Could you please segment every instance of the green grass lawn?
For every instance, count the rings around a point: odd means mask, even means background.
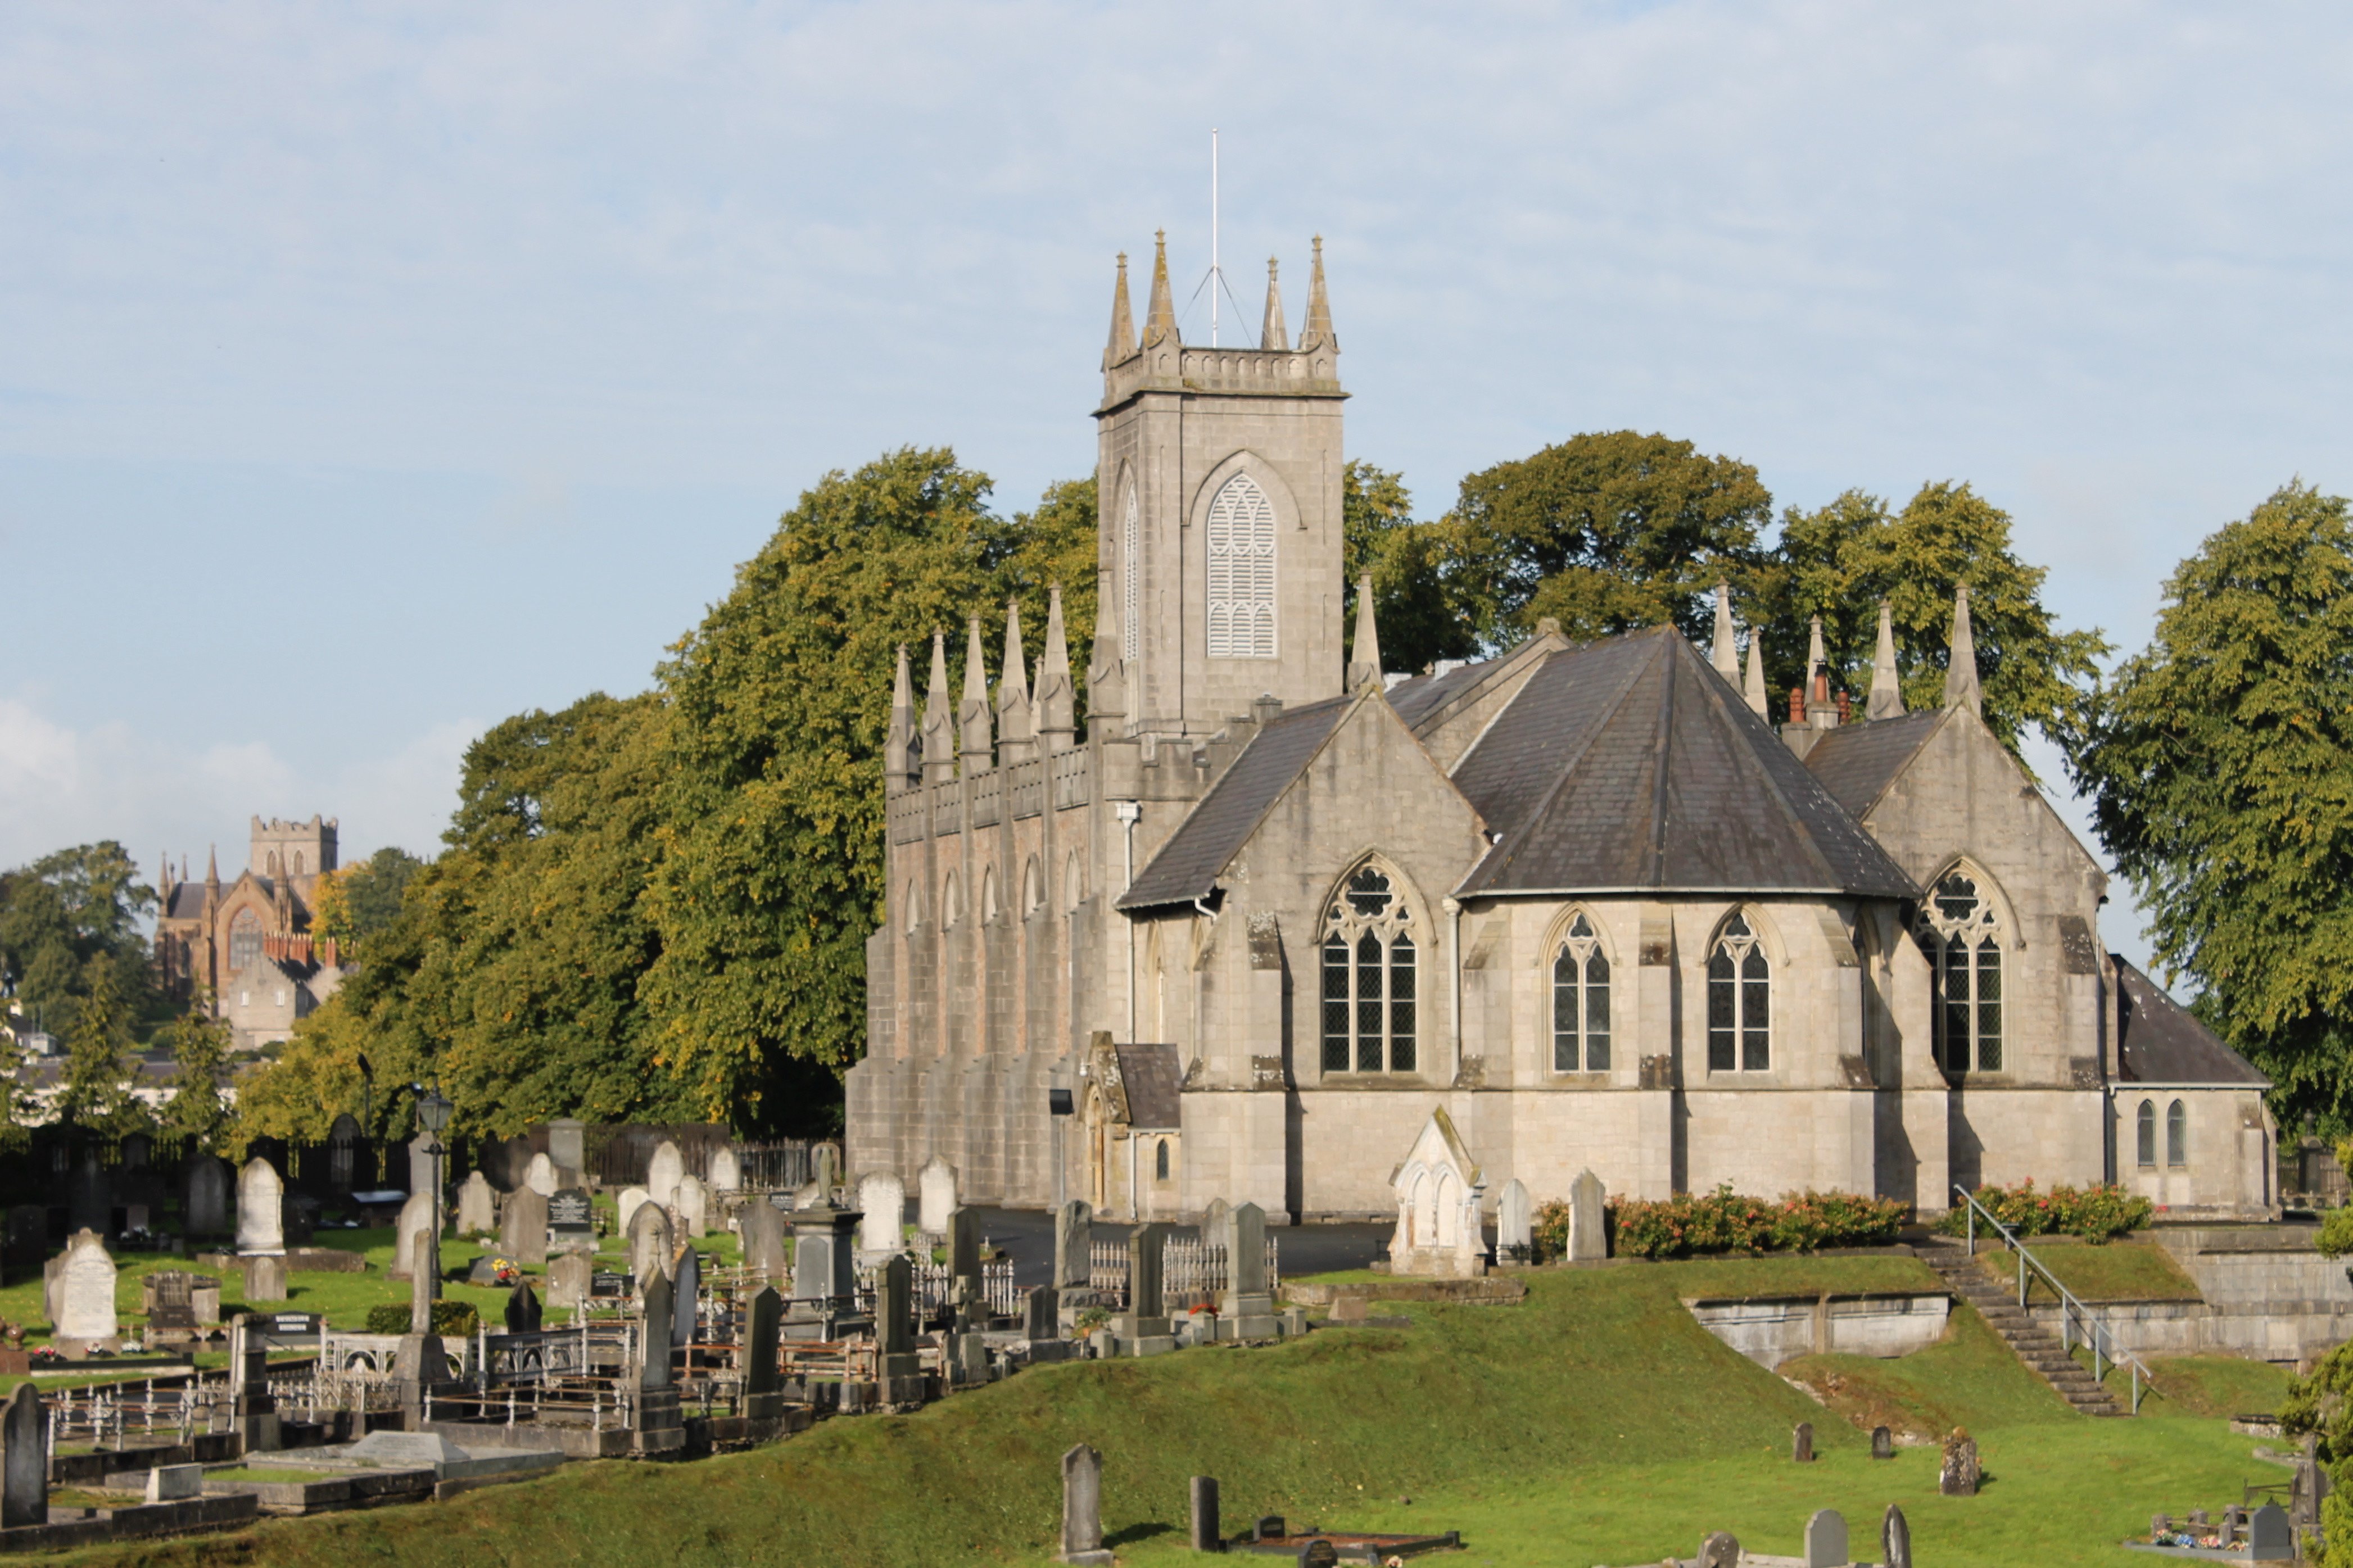
[[[2121,1241],[2102,1246],[2056,1244],[2036,1239],[2026,1244],[2031,1253],[2081,1300],[2197,1300],[2200,1292],[2167,1250],[2154,1244]],[[1980,1248],[1979,1255],[1998,1278],[2015,1283],[2018,1260],[2009,1250]],[[2030,1280],[2030,1302],[2056,1302],[2057,1297],[2037,1276]]]
[[[1977,1500],[1938,1499],[1933,1447],[1904,1448],[1892,1462],[1870,1461],[1867,1433],[1700,1330],[1677,1298],[1880,1289],[1920,1282],[1912,1259],[1760,1259],[1526,1273],[1530,1297],[1514,1306],[1398,1305],[1409,1330],[1329,1330],[1279,1346],[1047,1367],[905,1416],[844,1418],[752,1453],[681,1465],[592,1464],[439,1503],[327,1516],[78,1559],[178,1564],[584,1563],[914,1564],[1045,1562],[1059,1523],[1059,1454],[1080,1440],[1103,1450],[1106,1528],[1128,1562],[1174,1563],[1182,1552],[1187,1477],[1219,1476],[1229,1530],[1265,1511],[1330,1526],[1464,1531],[1470,1564],[1652,1563],[1723,1527],[1760,1551],[1794,1552],[1813,1508],[1838,1506],[1862,1543],[1889,1500],[1905,1507],[1923,1561],[1946,1568],[2137,1562],[2116,1544],[2153,1513],[2235,1501],[2242,1480],[2278,1479],[2223,1422],[2182,1411],[2174,1419],[2094,1421],[2070,1411],[1964,1310],[1946,1342],[1894,1363],[1810,1357],[1925,1427],[1963,1424],[1979,1439],[1989,1484]],[[1814,1422],[1820,1463],[1789,1463],[1790,1427]]]

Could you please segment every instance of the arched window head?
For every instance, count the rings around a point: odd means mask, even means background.
[[[960,883],[953,872],[945,879],[942,901],[942,929],[951,929],[958,923],[963,914],[963,907]]]
[[[1066,911],[1075,911],[1083,900],[1083,872],[1078,852],[1072,851],[1066,858],[1064,882],[1064,904]]]
[[[261,955],[263,944],[262,922],[256,912],[248,908],[238,911],[231,922],[229,940],[229,965],[232,972],[243,971],[258,961]]]
[[[1275,585],[1276,534],[1274,508],[1263,489],[1248,474],[1237,473],[1220,487],[1209,507],[1207,532],[1207,646],[1209,658],[1275,658]]]
[[[1165,1182],[1170,1180],[1171,1167],[1169,1140],[1157,1140],[1155,1161],[1155,1173],[1156,1181]]]
[[[2185,1102],[2177,1099],[2170,1103],[2167,1112],[2167,1163],[2169,1168],[2185,1168],[2189,1163],[2187,1112]]]
[[[1133,660],[1139,657],[1143,560],[1142,530],[1139,502],[1133,484],[1129,485],[1124,495],[1122,531],[1123,568],[1122,573],[1122,626],[1123,658]]]
[[[997,879],[993,867],[985,869],[982,888],[981,918],[985,923],[994,923],[1000,914],[1000,902]]]
[[[1770,1069],[1770,963],[1744,914],[1736,914],[1724,927],[1708,963],[1708,1062],[1710,1071],[1763,1071]]]
[[[1322,947],[1323,1068],[1325,1072],[1412,1072],[1417,1070],[1419,952],[1412,913],[1385,871],[1369,862],[1349,876],[1327,911],[1327,931]]]
[[[1957,867],[1940,878],[1915,921],[1915,936],[1931,966],[1935,995],[1933,1022],[1936,1057],[1948,1074],[2000,1070],[2002,1064],[2002,948],[1993,904],[1969,872]]]
[[[1609,965],[1588,918],[1580,910],[1571,924],[1553,963],[1554,1068],[1558,1072],[1606,1071],[1610,1066]]]
[[[911,879],[906,886],[904,896],[903,925],[907,931],[912,932],[919,929],[921,922],[921,903],[918,882]]]
[[[1032,856],[1026,864],[1023,880],[1023,914],[1025,919],[1040,908],[1044,900],[1042,878],[1037,859]]]
[[[2137,1117],[2137,1164],[2142,1168],[2155,1168],[2157,1162],[2156,1110],[2152,1101],[2145,1100],[2139,1105]]]

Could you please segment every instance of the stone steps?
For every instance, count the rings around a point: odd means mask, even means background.
[[[2052,1334],[2017,1304],[2013,1288],[1993,1279],[1973,1258],[1956,1247],[1936,1247],[1917,1248],[1921,1259],[1938,1274],[1959,1298],[1972,1306],[2026,1366],[2044,1379],[2070,1405],[2088,1415],[2114,1417],[2126,1413]]]

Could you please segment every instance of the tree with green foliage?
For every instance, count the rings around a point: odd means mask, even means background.
[[[960,688],[966,617],[983,616],[993,652],[1008,597],[1019,603],[1027,650],[1041,647],[1049,583],[1060,581],[1074,664],[1082,665],[1093,630],[1097,539],[1094,482],[1054,486],[1036,512],[1005,520],[989,510],[987,477],[958,467],[951,451],[904,448],[848,474],[834,471],[803,494],[765,548],[739,570],[733,591],[680,647],[661,673],[674,718],[668,745],[659,855],[646,901],[661,942],[642,993],[661,1021],[655,1054],[699,1108],[759,1130],[805,1129],[839,1115],[831,1079],[856,1059],[865,1037],[864,943],[881,916],[883,868],[881,749],[888,724],[893,647],[908,644],[922,681],[932,631],[945,631],[953,667],[951,700]]]
[[[67,1051],[60,1086],[54,1108],[60,1121],[113,1131],[128,1131],[147,1120],[143,1106],[127,1092],[125,1083],[131,1070],[124,1058],[131,1044],[131,1019],[111,964],[100,961],[91,963],[90,990],[80,997],[66,1037]]]
[[[360,954],[364,941],[388,930],[400,914],[407,884],[427,863],[396,847],[385,847],[365,859],[317,878],[312,901],[311,932],[315,938],[338,942],[340,958],[347,962]]]
[[[2031,727],[2064,747],[2079,735],[2099,658],[2110,649],[2098,631],[2063,631],[2040,598],[2046,570],[2023,563],[2011,550],[2011,519],[1963,483],[1926,483],[1898,514],[1878,497],[1851,489],[1815,511],[1786,510],[1779,539],[1750,599],[1736,605],[1764,628],[1768,692],[1782,693],[1805,680],[1811,616],[1821,616],[1831,685],[1862,699],[1870,687],[1880,601],[1890,604],[1904,699],[1912,711],[1941,705],[1956,591],[1967,584],[1985,721],[2015,753]]]
[[[188,1140],[192,1147],[209,1152],[222,1152],[224,1138],[235,1117],[222,1091],[228,1075],[231,1039],[228,1025],[211,1015],[206,1000],[200,997],[195,1005],[166,1026],[162,1037],[175,1064],[169,1096],[157,1119],[159,1131]]]
[[[118,1016],[109,1027],[119,1026],[127,1039],[141,1035],[159,1018],[163,1005],[138,921],[156,903],[153,889],[139,882],[135,868],[119,843],[108,840],[59,851],[0,877],[0,982],[17,1008],[63,1037],[73,1037],[79,1013],[104,976]]]
[[[1472,622],[1456,603],[1448,576],[1451,532],[1445,523],[1413,521],[1410,497],[1398,473],[1351,459],[1343,466],[1344,549],[1347,609],[1353,618],[1359,581],[1368,574],[1372,577],[1377,621],[1384,666],[1392,672],[1421,673],[1440,659],[1471,658],[1478,651]]]
[[[2294,482],[2206,540],[2168,581],[2152,644],[2119,667],[2094,702],[2086,743],[2070,764],[2105,847],[2135,888],[2166,971],[2189,976],[2200,991],[2194,1010],[2274,1079],[2274,1108],[2284,1121],[2313,1112],[2334,1137],[2353,1131],[2353,531],[2347,501]]]

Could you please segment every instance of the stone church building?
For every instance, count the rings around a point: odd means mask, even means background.
[[[289,1038],[295,1021],[332,996],[345,973],[332,942],[314,943],[309,929],[320,876],[337,869],[338,821],[315,816],[306,823],[252,817],[248,868],[225,885],[212,854],[203,881],[190,880],[184,863],[176,878],[168,857],[163,862],[154,945],[157,971],[167,994],[179,1003],[207,996],[215,1015],[230,1024],[235,1045],[247,1050]]]
[[[957,1167],[965,1200],[1033,1206],[1083,1196],[1109,1214],[1174,1217],[1250,1200],[1279,1220],[1396,1215],[1392,1177],[1434,1121],[1475,1161],[1486,1206],[1515,1177],[1541,1202],[1590,1168],[1614,1195],[1844,1189],[1942,1211],[1957,1184],[2121,1182],[2181,1214],[2271,1213],[2275,1145],[2262,1076],[2100,942],[2105,876],[1982,720],[1966,589],[1955,606],[1953,669],[1936,711],[1905,712],[1885,614],[1867,704],[1833,699],[1820,661],[1775,723],[1754,644],[1743,676],[1728,593],[1706,653],[1667,626],[1575,645],[1551,626],[1497,658],[1409,677],[1383,672],[1368,596],[1343,648],[1342,388],[1319,242],[1303,332],[1292,342],[1271,278],[1260,348],[1198,348],[1179,342],[1163,253],[1139,338],[1121,264],[1097,418],[1101,605],[1082,739],[1057,596],[1033,682],[1011,624],[993,694],[980,620],[971,622],[960,700],[935,635],[922,713],[901,651],[887,756],[888,921],[868,942],[870,1051],[847,1079],[849,1166],[913,1177],[934,1155]]]

